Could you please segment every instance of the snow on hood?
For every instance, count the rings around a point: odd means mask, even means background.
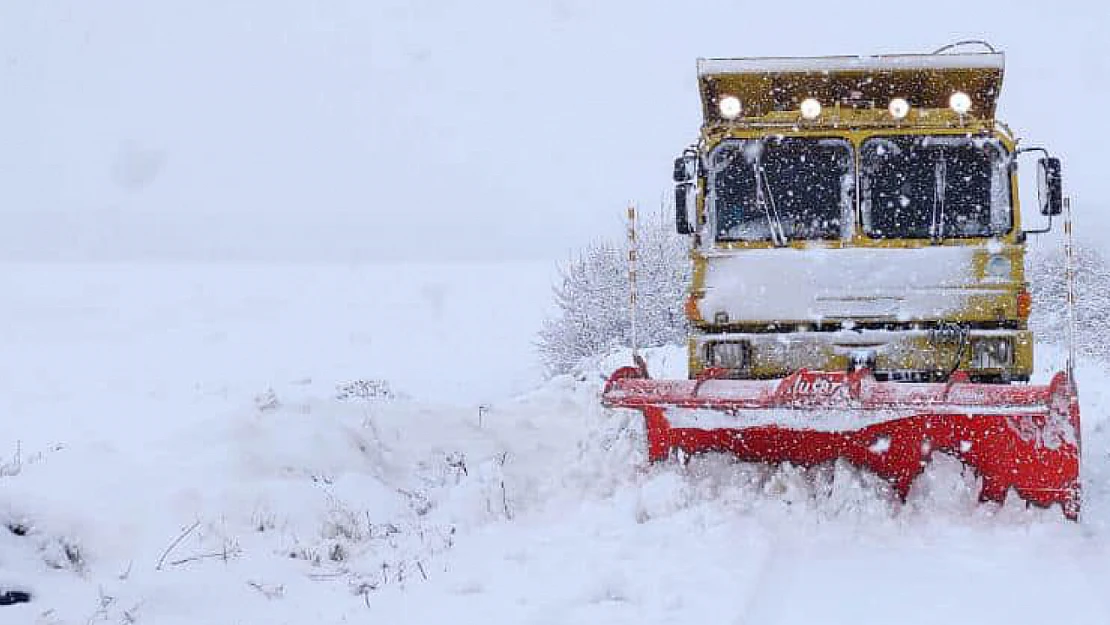
[[[815,321],[830,318],[881,318],[895,320],[941,317],[964,306],[966,299],[975,290],[967,288],[975,283],[972,267],[975,247],[932,247],[912,249],[789,249],[747,250],[733,254],[708,257],[704,296],[698,304],[702,319],[713,320],[718,312],[726,312],[730,320],[782,320]]]

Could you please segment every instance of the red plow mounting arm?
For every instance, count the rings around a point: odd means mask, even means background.
[[[982,479],[981,500],[1002,502],[1011,489],[1027,502],[1046,507],[1059,503],[1066,517],[1077,520],[1080,507],[1080,424],[1078,400],[1073,385],[1065,373],[1057,373],[1048,386],[981,384],[954,377],[950,383],[912,383],[878,382],[865,370],[851,373],[800,371],[778,381],[713,379],[720,373],[709,369],[699,380],[648,380],[642,368],[624,367],[611,374],[601,399],[606,406],[639,409],[645,417],[650,460],[664,460],[677,448],[687,453],[730,452],[745,461],[813,466],[840,458],[889,480],[903,500],[935,451],[947,453],[973,468]]]

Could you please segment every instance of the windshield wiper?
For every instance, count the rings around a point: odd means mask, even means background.
[[[933,222],[930,229],[930,235],[934,243],[939,243],[944,236],[945,198],[946,176],[946,162],[944,156],[943,150],[940,150],[940,157],[935,163],[934,167],[935,175],[935,179],[933,217]]]
[[[788,242],[771,190],[768,179],[760,164],[760,159],[756,158],[753,165],[756,182],[756,199],[757,205],[763,208],[771,235],[772,242],[778,247],[785,246]]]

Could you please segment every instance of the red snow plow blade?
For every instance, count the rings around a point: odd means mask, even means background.
[[[650,380],[642,368],[624,367],[611,374],[601,399],[606,406],[639,409],[645,418],[650,460],[664,460],[676,449],[691,454],[706,452],[731,452],[744,461],[812,466],[842,458],[889,481],[903,500],[935,451],[949,454],[975,470],[983,481],[979,500],[1002,502],[1011,489],[1026,502],[1046,507],[1059,503],[1066,518],[1077,520],[1080,508],[1080,427],[1078,399],[1066,373],[1057,373],[1047,386],[970,383],[965,376],[946,383],[878,382],[866,369],[851,373],[800,371],[778,381],[714,379],[724,372],[710,369],[699,380]]]

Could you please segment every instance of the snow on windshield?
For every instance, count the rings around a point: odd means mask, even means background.
[[[854,202],[854,168],[851,145],[843,139],[819,139],[788,137],[776,137],[758,140],[726,141],[719,145],[708,158],[709,204],[715,216],[716,240],[768,241],[783,243],[794,240],[839,239],[851,225],[851,213]]]
[[[868,236],[879,238],[962,238],[991,236],[1008,232],[1012,224],[1008,168],[1010,159],[1002,145],[994,138],[894,136],[870,138],[861,146],[861,191],[863,227]]]

